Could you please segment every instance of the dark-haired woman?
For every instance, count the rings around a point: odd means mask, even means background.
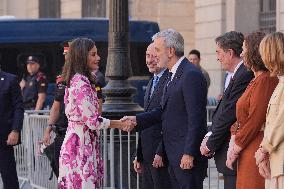
[[[245,66],[249,69],[253,71],[255,77],[250,83],[245,91],[238,101],[236,110],[237,122],[232,126],[231,131],[232,135],[227,155],[227,161],[226,163],[229,168],[232,168],[232,164],[237,160],[237,189],[264,189],[265,185],[264,178],[259,173],[258,168],[255,163],[254,155],[258,148],[263,138],[263,131],[266,118],[266,112],[269,100],[278,82],[277,77],[270,77],[270,73],[266,68],[259,53],[259,45],[265,34],[261,32],[254,32],[246,36],[243,45],[243,50],[241,55],[243,58]]]
[[[92,71],[98,68],[100,59],[95,44],[92,40],[84,38],[78,38],[71,42],[67,56],[67,60],[64,66],[62,76],[67,85],[64,98],[65,108],[65,112],[68,119],[68,126],[60,153],[59,168],[58,188],[63,189],[95,189],[102,188],[101,184],[101,180],[103,176],[103,163],[99,151],[99,137],[101,129],[110,128],[122,128],[126,123],[117,120],[112,121],[99,116],[99,105],[97,95],[95,88],[95,79],[93,76]]]

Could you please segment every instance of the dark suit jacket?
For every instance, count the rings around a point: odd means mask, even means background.
[[[145,162],[150,163],[152,164],[155,154],[160,154],[158,155],[164,156],[163,150],[162,139],[162,123],[160,122],[151,127],[140,132],[140,135],[138,143],[137,152],[137,160],[140,162],[144,161]],[[151,98],[150,97],[150,93],[152,86],[153,78],[150,80],[147,86],[144,98],[144,110],[145,112],[150,111],[160,106],[161,101],[163,93],[164,86],[166,82],[168,73],[168,70],[165,70],[159,81],[156,86]],[[165,159],[165,157],[162,158]]]
[[[222,98],[219,103],[213,115],[212,121],[212,125],[209,130],[213,132],[212,133],[207,142],[207,146],[210,150],[215,152],[215,157],[216,164],[218,171],[224,174],[235,174],[235,171],[232,171],[226,167],[225,162],[226,162],[227,152],[228,147],[230,138],[230,130],[231,126],[235,123],[236,119],[236,103],[245,90],[250,81],[254,77],[252,72],[247,70],[243,63],[236,72],[234,76],[231,80],[229,85],[224,93]]]
[[[16,76],[2,71],[0,69],[0,146],[6,146],[6,144],[7,138],[11,131],[14,130],[21,131],[23,123],[24,112],[22,96],[20,87]]]
[[[171,166],[179,167],[182,156],[185,154],[191,155],[195,157],[195,167],[199,161],[204,163],[204,158],[201,156],[199,148],[204,135],[206,132],[206,118],[207,86],[205,78],[199,69],[184,58],[178,68],[174,77],[170,83],[169,83],[164,92],[162,103],[160,107],[156,108],[149,112],[138,114],[136,118],[137,119],[138,129],[144,129],[154,124],[162,121],[163,140],[167,157]]]

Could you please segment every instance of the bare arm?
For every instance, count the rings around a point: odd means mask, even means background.
[[[36,105],[35,110],[41,110],[43,107],[44,101],[45,103],[46,93],[38,93],[38,99]]]
[[[54,101],[50,111],[49,120],[48,118],[48,123],[49,125],[54,124],[55,124],[59,117],[60,113],[60,102],[58,101]]]
[[[99,115],[102,115],[102,109],[103,99],[98,99],[99,105],[99,111],[98,109]]]

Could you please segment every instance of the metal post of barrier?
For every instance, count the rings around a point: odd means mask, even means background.
[[[102,140],[103,148],[103,154],[104,170],[103,186],[103,187],[107,187],[108,169],[107,166],[108,157],[107,159],[107,148],[108,150],[107,145],[107,129],[103,129],[103,142]]]
[[[131,178],[130,165],[131,167],[130,160],[131,156],[130,149],[130,133],[129,131],[127,135],[128,141],[128,188],[131,189]]]
[[[119,177],[119,181],[120,187],[121,189],[123,185],[122,180],[123,171],[122,166],[123,168],[122,158],[123,160],[122,152],[123,148],[122,150],[122,134],[120,129],[119,131],[119,157],[120,155],[119,160],[119,175],[120,173]]]
[[[136,188],[139,189],[140,188],[139,183],[140,180],[139,175],[140,174],[136,173],[137,177],[137,179],[136,186],[137,184]],[[138,145],[139,136],[139,134],[137,131],[136,134],[136,149]]]
[[[32,142],[30,137],[29,136],[31,132],[29,117],[29,114],[25,113],[26,129],[25,127],[26,133],[25,133],[27,141],[26,144],[28,145],[24,148],[26,148],[27,156],[27,160],[28,174],[29,182],[32,176],[32,164],[31,166],[32,159],[31,148],[28,147],[32,146]]]
[[[110,129],[110,187],[113,189],[115,188],[114,171],[114,129]]]

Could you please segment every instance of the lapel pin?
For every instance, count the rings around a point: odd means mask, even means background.
[[[5,80],[3,79],[5,78],[1,78],[1,81]]]

